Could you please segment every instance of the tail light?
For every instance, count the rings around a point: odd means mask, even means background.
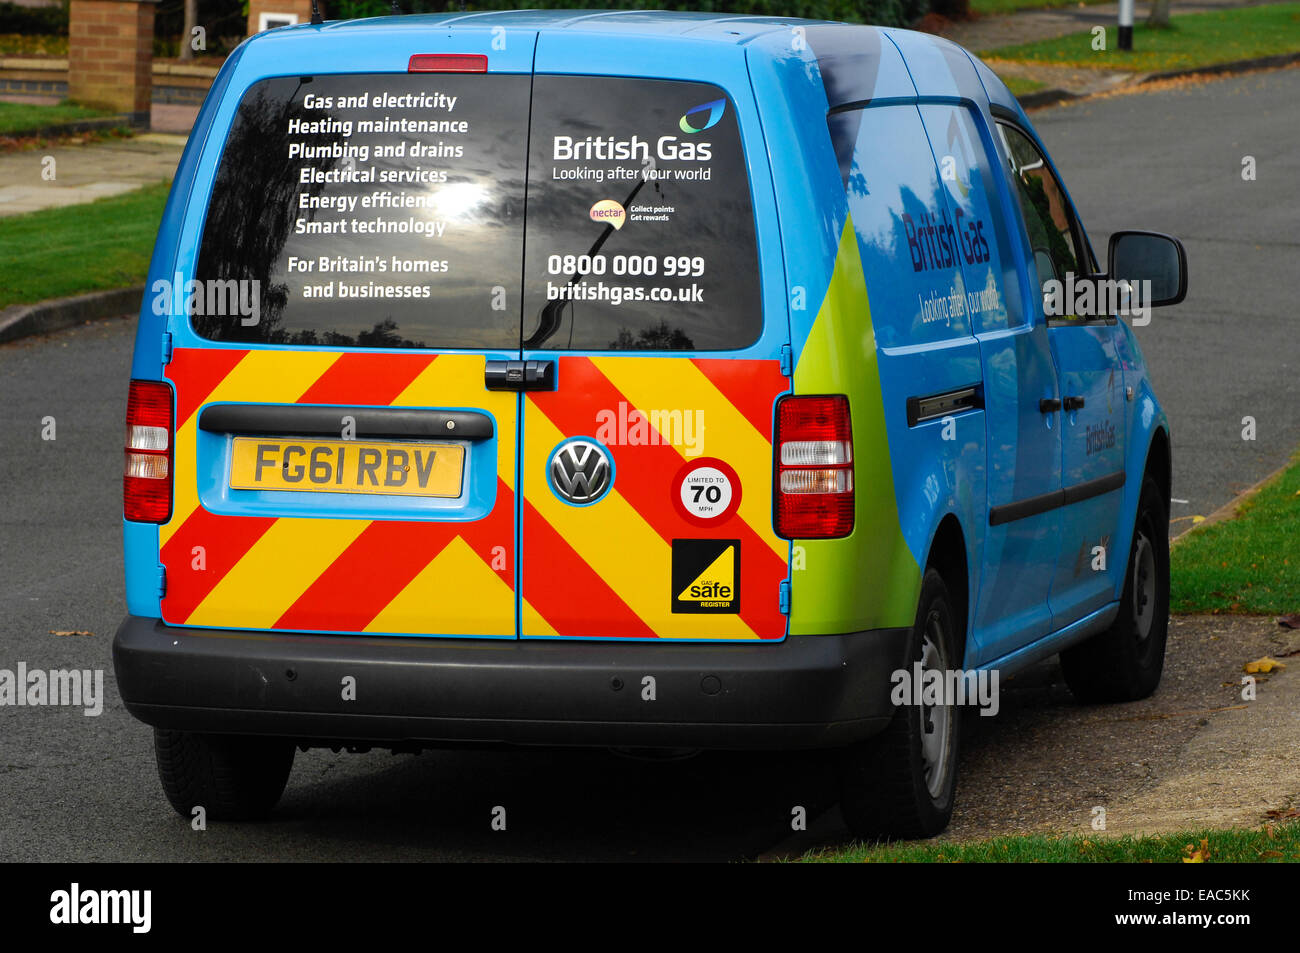
[[[131,521],[165,523],[171,514],[173,481],[172,474],[174,433],[172,391],[165,383],[134,380],[130,382],[126,420],[124,484],[124,518]]]
[[[777,411],[776,532],[784,538],[833,538],[847,536],[854,527],[854,498],[852,443],[849,403],[845,396],[788,396],[779,401]]]

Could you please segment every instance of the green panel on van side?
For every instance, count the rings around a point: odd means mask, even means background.
[[[913,625],[920,588],[921,572],[903,537],[898,516],[870,308],[855,231],[849,215],[844,226],[828,289],[794,370],[795,394],[845,394],[850,398],[855,466],[855,527],[850,537],[831,540],[796,540],[792,565],[790,634],[823,634]]]

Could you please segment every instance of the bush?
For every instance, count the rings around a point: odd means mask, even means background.
[[[68,32],[69,12],[67,0],[57,6],[41,7],[26,7],[7,2],[0,2],[0,34],[14,34],[66,36]]]
[[[928,0],[664,0],[657,4],[627,0],[527,0],[521,3],[498,2],[467,2],[467,10],[514,9],[521,7],[545,9],[644,9],[650,7],[671,10],[694,10],[724,14],[754,14],[869,23],[886,26],[906,26],[927,13]],[[322,11],[327,18],[349,19],[391,14],[391,0],[321,0]],[[459,3],[440,0],[398,0],[404,13],[437,13],[459,9]]]

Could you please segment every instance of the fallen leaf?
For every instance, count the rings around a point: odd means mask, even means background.
[[[86,630],[49,630],[49,633],[58,636],[93,636],[93,632]]]
[[[1274,809],[1265,812],[1266,816],[1274,820],[1300,818],[1300,810],[1292,808],[1290,809]]]
[[[1291,629],[1300,629],[1300,613],[1294,613],[1278,617],[1277,623],[1282,626]]]
[[[1244,671],[1249,674],[1266,673],[1286,668],[1286,664],[1278,661],[1270,657],[1266,656],[1248,663],[1244,667]]]

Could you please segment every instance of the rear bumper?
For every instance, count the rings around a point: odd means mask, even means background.
[[[894,712],[889,700],[890,674],[904,666],[908,630],[889,629],[830,636],[797,636],[772,644],[475,640],[322,636],[169,627],[155,619],[127,616],[112,645],[117,682],[128,711],[153,727],[205,732],[279,735],[310,743],[396,745],[459,742],[648,747],[757,748],[828,747],[852,743],[885,728]],[[343,700],[343,679],[355,678],[355,700]],[[654,701],[643,700],[643,678],[654,677]]]

